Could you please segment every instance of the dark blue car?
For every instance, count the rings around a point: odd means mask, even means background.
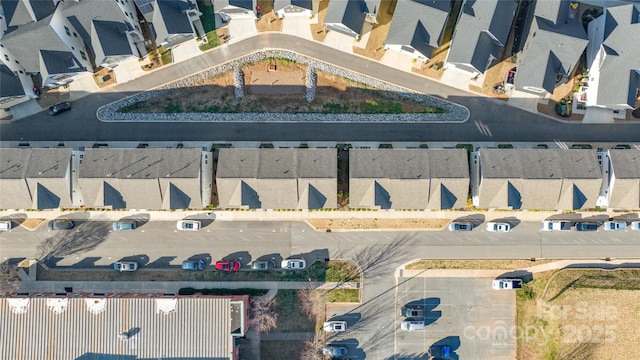
[[[597,231],[598,227],[598,224],[596,223],[579,222],[575,224],[575,230],[578,231]]]
[[[182,269],[184,270],[197,271],[204,270],[206,266],[205,262],[202,260],[186,260],[182,262]]]

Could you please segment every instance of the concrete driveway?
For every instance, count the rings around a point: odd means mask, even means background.
[[[228,29],[228,33],[230,37],[228,44],[234,43],[247,38],[254,36],[258,33],[256,28],[255,19],[251,19],[249,18],[245,19],[239,18],[241,19],[233,19],[229,22]]]
[[[313,40],[310,27],[311,23],[317,23],[317,17],[310,19],[305,16],[286,16],[283,20],[283,25],[282,32],[288,34],[294,35],[308,40]]]

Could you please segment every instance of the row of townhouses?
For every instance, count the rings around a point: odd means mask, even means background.
[[[528,210],[576,210],[597,208],[640,209],[640,150],[620,150],[483,149],[470,154],[464,149],[351,149],[348,153],[348,168],[339,165],[337,149],[220,149],[215,170],[212,153],[198,149],[88,149],[81,151],[50,149],[0,149],[0,209],[53,209],[85,206],[89,208],[166,210],[206,207],[212,203],[222,209],[334,209],[339,206],[337,202],[341,168],[348,169],[348,196],[350,208],[389,210],[434,210],[467,208],[472,204],[477,208]]]
[[[446,25],[455,20],[456,26],[444,66],[467,72],[470,79],[485,73],[489,67],[501,60],[509,38],[517,32],[522,44],[516,50],[517,64],[512,81],[516,90],[544,97],[577,73],[580,57],[585,55],[588,72],[580,101],[584,105],[619,110],[633,109],[640,86],[640,48],[634,40],[640,38],[640,4],[628,1],[582,0],[583,5],[602,7],[602,14],[584,26],[576,11],[581,2],[567,0],[526,1],[522,0],[465,0],[456,19],[450,19],[454,2],[447,0],[404,0],[397,2],[385,42],[386,49],[402,52],[422,61],[428,61],[443,43]],[[193,0],[1,0],[0,30],[2,91],[0,98],[5,100],[22,96],[35,97],[31,76],[38,76],[43,87],[56,87],[68,83],[79,75],[94,72],[100,67],[112,67],[129,58],[140,58],[146,56],[146,46],[152,42],[168,47],[204,34],[200,18],[202,14]],[[319,0],[328,2],[324,23],[327,29],[358,37],[371,28],[363,25],[377,23],[382,0]],[[212,0],[218,26],[224,26],[235,19],[256,18],[260,10],[257,0]],[[317,14],[319,2],[308,0],[274,0],[274,11],[282,18],[297,16],[313,17]],[[152,36],[145,39],[142,27],[148,27]]]

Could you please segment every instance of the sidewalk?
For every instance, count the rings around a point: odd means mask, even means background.
[[[332,289],[336,288],[353,289],[359,288],[359,283],[315,282],[269,281],[224,281],[220,282],[158,281],[46,281],[28,281],[22,280],[17,292],[24,293],[67,293],[66,288],[73,288],[73,293],[130,294],[177,294],[181,288],[210,289],[274,289],[278,290],[295,289]]]
[[[516,218],[521,221],[532,222],[542,221],[553,216],[558,218],[565,216],[575,221],[578,214],[583,218],[590,217],[611,217],[620,216],[622,213],[611,210],[596,212],[563,213],[562,211],[506,211],[498,210],[478,211],[448,210],[404,211],[387,210],[369,211],[327,211],[299,210],[281,211],[266,209],[225,211],[219,210],[187,210],[165,211],[148,211],[143,209],[92,211],[73,210],[69,211],[57,210],[25,211],[8,209],[10,210],[0,210],[0,218],[13,220],[17,222],[30,218],[41,219],[47,221],[58,218],[66,218],[79,221],[116,221],[125,217],[134,219],[138,217],[143,218],[147,221],[178,221],[186,218],[195,219],[212,219],[216,221],[304,221],[308,219],[364,219],[368,218],[385,219],[406,219],[423,218],[444,219],[451,220],[472,215],[484,215],[486,222],[495,219]]]
[[[616,259],[611,261],[599,260],[561,260],[533,266],[521,269],[511,270],[491,270],[469,269],[436,269],[418,270],[400,269],[400,277],[434,277],[441,278],[445,277],[456,278],[496,278],[502,276],[524,276],[542,272],[562,269],[567,268],[599,268],[604,269],[627,268],[640,268],[640,261],[636,262],[631,262],[627,259]]]

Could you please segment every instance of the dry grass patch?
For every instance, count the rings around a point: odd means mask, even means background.
[[[498,84],[504,82],[506,75],[508,71],[517,65],[509,59],[507,59],[491,67],[485,72],[482,87],[478,87],[473,85],[469,85],[469,90],[488,96],[504,100],[508,100],[509,97],[505,94],[497,94],[493,92],[493,87]]]
[[[256,28],[258,32],[262,32],[275,31],[279,32],[282,31],[282,21],[277,15],[274,11],[273,4],[273,0],[258,0],[257,5],[261,7],[261,15],[256,21]]]
[[[404,268],[411,270],[432,269],[472,269],[495,270],[517,270],[526,268],[537,265],[553,262],[555,260],[539,260],[535,261],[520,259],[516,259],[512,260],[419,260],[408,265]]]
[[[41,223],[45,221],[45,219],[37,218],[30,218],[25,220],[20,224],[20,225],[24,227],[29,230],[32,230],[39,226]]]
[[[518,292],[517,300],[518,348],[518,359],[560,359],[583,360],[600,358],[607,359],[640,359],[640,291],[627,289],[640,289],[640,269],[623,269],[614,271],[596,270],[563,270],[552,274],[550,272],[535,274],[532,282],[525,284],[525,289]]]
[[[328,229],[335,230],[414,230],[418,229],[423,230],[440,230],[446,226],[450,221],[447,219],[429,219],[425,218],[405,219],[382,219],[372,218],[360,219],[356,218],[344,219],[336,218],[338,219],[308,219],[307,222],[317,230],[324,231]]]

